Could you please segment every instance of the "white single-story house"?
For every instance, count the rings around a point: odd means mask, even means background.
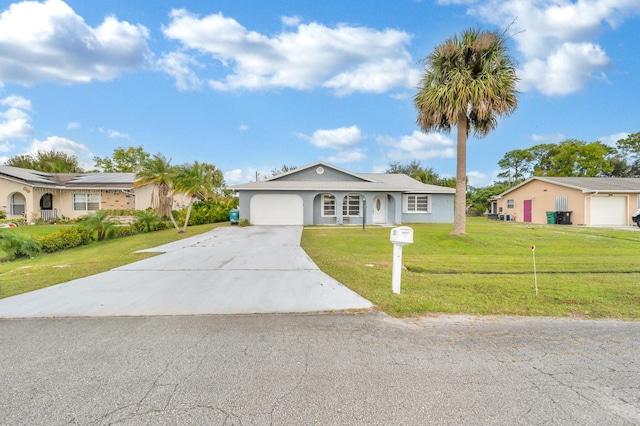
[[[615,226],[634,225],[630,217],[640,206],[640,178],[559,177],[533,177],[492,198],[491,202],[490,217],[521,222],[527,222],[543,224],[548,222],[547,212],[556,213],[559,223],[589,226]]]
[[[30,221],[40,218],[47,220],[63,217],[77,218],[99,210],[143,210],[151,207],[152,195],[154,187],[149,185],[135,188],[135,174],[131,173],[49,173],[8,166],[0,166],[0,209],[9,218],[24,218]]]
[[[452,223],[455,189],[422,183],[406,175],[400,174],[358,174],[350,172],[324,162],[318,162],[260,181],[231,186],[239,195],[239,220],[247,219],[253,225],[301,225],[324,224],[378,224],[423,223]]]

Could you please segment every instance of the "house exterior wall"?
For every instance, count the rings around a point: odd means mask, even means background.
[[[632,226],[631,216],[640,206],[640,194],[630,193],[615,193],[604,191],[595,194],[583,193],[581,190],[538,180],[533,180],[529,182],[496,200],[497,214],[509,214],[517,222],[523,222],[524,216],[524,200],[531,200],[532,206],[532,212],[531,223],[546,224],[547,220],[546,212],[556,212],[556,197],[567,196],[567,211],[571,211],[571,222],[575,225],[591,226],[591,206],[593,197],[600,196],[625,197],[626,201],[627,216],[628,224]],[[508,206],[508,200],[513,200],[513,208]]]
[[[454,212],[454,195],[450,194],[426,194],[430,196],[431,210],[429,213],[409,213],[404,211],[404,198],[400,198],[400,204],[402,223],[449,223],[453,222]]]
[[[374,198],[378,195],[387,195],[387,222],[392,224],[407,223],[438,223],[445,222],[449,223],[453,221],[453,210],[454,198],[453,194],[430,194],[432,205],[431,213],[425,214],[419,214],[403,213],[403,201],[401,192],[362,192],[332,191],[328,192],[314,191],[279,191],[275,190],[269,191],[244,190],[239,192],[239,218],[249,220],[251,216],[250,207],[252,197],[257,194],[290,194],[294,193],[301,196],[303,200],[303,225],[345,223],[357,225],[363,223],[362,210],[364,210],[366,224],[372,224],[372,213]],[[361,216],[344,219],[342,207],[344,197],[349,194],[357,194],[364,198],[364,209],[361,209]],[[322,217],[322,194],[332,194],[336,199],[336,217]]]
[[[551,211],[556,212],[556,197],[561,196],[567,196],[567,211],[571,211],[571,220],[574,225],[585,225],[585,195],[582,191],[550,183],[537,180],[533,180],[516,189],[497,200],[497,213],[512,215],[512,220],[519,222],[523,222],[524,216],[524,200],[531,200],[532,209],[531,222],[539,224],[547,224],[547,219],[546,212]],[[513,200],[513,207],[508,206],[508,200]]]
[[[25,212],[27,215],[34,210],[34,201],[33,188],[27,185],[20,183],[11,181],[4,179],[0,179],[0,208],[7,218],[15,218],[24,217],[21,215],[10,216],[10,197],[15,193],[21,194],[25,199]]]

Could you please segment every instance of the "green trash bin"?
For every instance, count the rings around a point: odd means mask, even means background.
[[[548,211],[546,212],[547,218],[547,224],[557,224],[557,213],[552,211]]]
[[[229,213],[229,216],[230,222],[233,226],[233,224],[238,224],[239,220],[239,210],[237,209],[231,209]]]

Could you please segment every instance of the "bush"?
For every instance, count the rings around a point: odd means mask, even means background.
[[[229,211],[238,206],[238,199],[233,197],[216,201],[212,200],[204,201],[198,201],[194,202],[188,224],[189,226],[228,221],[229,219]],[[178,211],[174,211],[174,217],[178,224],[183,224],[186,217],[187,208]]]
[[[89,244],[92,240],[91,233],[86,228],[77,226],[71,226],[69,227],[61,228],[58,232],[37,238],[36,241],[40,244],[42,252],[50,253],[83,245]]]
[[[116,238],[131,236],[141,232],[135,225],[124,225],[122,226],[116,226],[113,231],[111,235],[111,237]]]
[[[14,232],[8,231],[2,231],[0,234],[0,249],[6,253],[6,257],[1,261],[7,261],[25,257],[30,258],[35,256],[40,252],[41,248],[38,242],[28,237],[15,234]]]
[[[141,232],[150,232],[166,228],[166,224],[157,215],[152,209],[148,209],[143,211],[136,211],[135,216],[137,220],[134,226]]]

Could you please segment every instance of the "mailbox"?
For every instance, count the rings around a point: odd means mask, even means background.
[[[394,228],[391,231],[390,240],[393,244],[404,245],[413,243],[413,229],[405,226]]]

